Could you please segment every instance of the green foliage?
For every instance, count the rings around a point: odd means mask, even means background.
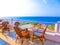
[[[56,25],[52,24],[48,27],[53,30],[54,30],[55,26]]]

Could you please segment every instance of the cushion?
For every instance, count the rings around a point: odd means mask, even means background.
[[[45,30],[38,30],[39,33],[43,32]]]
[[[41,33],[38,32],[34,32],[34,35],[41,36]]]

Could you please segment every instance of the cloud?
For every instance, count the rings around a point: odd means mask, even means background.
[[[55,0],[51,1],[53,0],[0,0],[0,17],[6,16],[4,17],[9,16],[33,16],[31,15],[35,16],[39,15],[38,16],[40,15],[41,16],[44,15],[42,16],[50,15],[50,16],[59,14],[60,16],[60,5],[59,7],[60,3],[58,5],[58,1],[57,4]]]
[[[35,3],[30,0],[0,0],[0,17],[7,16],[24,16],[29,13],[31,12],[31,9],[32,11],[35,6]]]

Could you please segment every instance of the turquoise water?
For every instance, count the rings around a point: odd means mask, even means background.
[[[16,33],[14,32],[10,32],[9,35],[11,38],[15,39],[16,35]],[[10,45],[8,43],[1,39],[0,40],[0,45]]]
[[[14,39],[16,38],[16,33],[14,32],[10,32],[9,36]]]
[[[8,43],[1,39],[0,40],[0,45],[10,45]]]

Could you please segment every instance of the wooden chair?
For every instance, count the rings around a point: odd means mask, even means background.
[[[40,36],[34,34],[34,31],[33,34],[32,41],[35,39],[39,39],[42,43],[42,45],[44,45],[44,41],[46,40],[45,36],[44,36],[48,26],[47,25],[43,32],[42,31]]]
[[[17,27],[14,27],[14,29],[16,33],[18,36],[16,38],[16,43],[19,37],[21,40],[22,45],[24,41],[24,39],[30,39],[29,33],[26,37],[25,35],[26,34],[24,34],[26,29],[21,29]],[[26,31],[26,33],[27,33],[27,32]]]
[[[2,32],[3,34],[8,33],[9,35],[10,30],[10,26],[8,21],[4,21],[3,23],[2,21]]]

